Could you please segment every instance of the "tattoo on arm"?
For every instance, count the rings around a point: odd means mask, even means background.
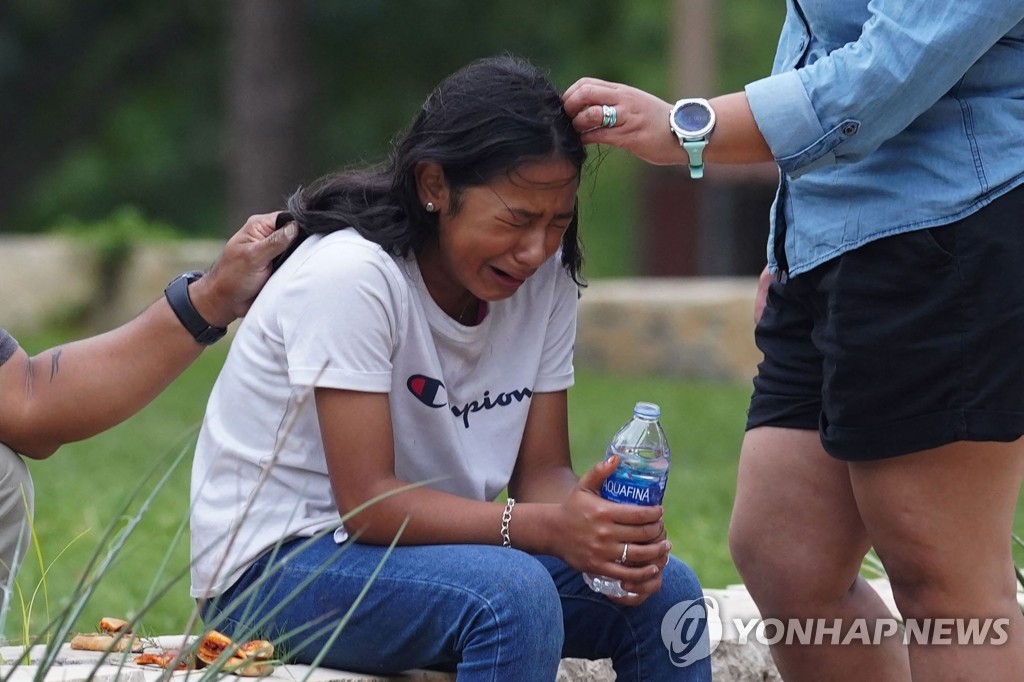
[[[51,370],[50,381],[51,384],[59,370],[59,363],[60,357],[63,351],[60,347],[53,352],[51,359]]]

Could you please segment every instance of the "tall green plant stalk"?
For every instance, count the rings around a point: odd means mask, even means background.
[[[27,517],[30,531],[31,543],[40,571],[40,577],[33,588],[30,597],[26,600],[25,591],[17,580],[13,581],[13,590],[18,600],[21,618],[21,642],[29,642],[31,638],[31,624],[35,608],[36,600],[42,592],[44,604],[44,611],[46,618],[50,619],[50,611],[47,584],[47,577],[50,570],[60,559],[70,547],[87,534],[87,530],[81,532],[62,548],[55,558],[48,563],[44,563],[39,541],[30,513]],[[0,619],[0,632],[4,622]],[[44,642],[49,644],[49,638]]]

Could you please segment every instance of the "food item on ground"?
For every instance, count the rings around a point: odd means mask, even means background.
[[[223,660],[223,671],[241,676],[258,677],[269,675],[273,670],[273,665],[270,661],[274,654],[274,646],[267,640],[253,640],[240,645],[235,644],[228,636],[216,631],[210,631],[201,639],[196,654],[199,659],[208,665]]]
[[[255,660],[268,660],[274,657],[274,647],[268,640],[252,640],[240,646],[239,651],[245,658]]]
[[[103,633],[113,635],[118,634],[123,632],[127,633],[131,633],[131,624],[127,621],[121,619],[109,617],[103,617],[99,623],[99,628]]]
[[[99,627],[100,633],[81,633],[73,637],[70,643],[70,647],[75,650],[103,652],[141,652],[143,648],[142,643],[132,634],[130,622],[115,618],[105,617],[100,620]]]
[[[109,651],[116,652],[141,652],[143,648],[142,643],[129,634],[120,637],[112,635],[95,633],[82,633],[74,636],[70,643],[70,648],[76,650],[103,652]]]
[[[143,643],[132,634],[130,623],[121,619],[104,617],[99,624],[100,633],[83,633],[72,638],[70,645],[72,649],[103,652],[130,652],[141,654],[132,661],[136,664],[156,666],[166,669],[173,664],[177,670],[190,669],[220,662],[224,672],[240,676],[253,677],[263,677],[272,673],[274,650],[272,643],[266,640],[253,640],[237,645],[232,639],[217,631],[211,631],[202,637],[194,655],[190,653],[183,655],[180,650],[171,649],[154,652],[143,652]]]
[[[178,650],[167,650],[160,653],[143,653],[136,657],[133,662],[138,665],[152,665],[167,669],[182,653]],[[175,670],[184,670],[194,668],[194,662],[190,656],[185,656],[180,659],[175,666]]]
[[[198,658],[205,663],[210,664],[216,661],[225,651],[234,646],[232,640],[228,637],[217,631],[211,630],[202,637],[196,652]]]

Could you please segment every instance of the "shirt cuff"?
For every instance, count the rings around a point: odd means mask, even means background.
[[[0,329],[0,365],[2,365],[13,356],[19,347],[17,340],[12,337],[5,329]]]
[[[358,391],[370,393],[386,393],[392,390],[391,380],[392,376],[390,372],[355,372],[338,368],[323,368],[317,369],[289,368],[288,372],[289,380],[292,386],[336,389]]]
[[[749,104],[759,129],[764,137],[782,171],[793,178],[816,168],[835,163],[834,148],[851,134],[856,133],[857,121],[847,121],[830,131],[825,131],[811,103],[798,72],[794,70],[774,75],[748,84],[745,89]]]

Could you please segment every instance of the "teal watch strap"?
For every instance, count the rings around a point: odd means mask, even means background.
[[[696,179],[702,178],[704,170],[703,151],[707,144],[707,138],[698,140],[684,141],[682,145],[689,157],[689,166],[691,178]]]

